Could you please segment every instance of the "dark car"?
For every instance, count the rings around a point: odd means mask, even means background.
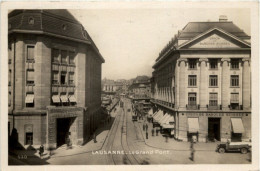
[[[246,154],[250,149],[251,144],[250,144],[246,142],[230,142],[219,144],[218,143],[216,150],[217,152],[221,153],[225,153],[227,151],[239,151],[243,154]]]

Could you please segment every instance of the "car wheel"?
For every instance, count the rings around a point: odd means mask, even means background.
[[[242,148],[241,151],[242,154],[245,154],[249,151],[245,148]]]
[[[219,148],[218,152],[221,153],[225,153],[225,149],[223,148]]]

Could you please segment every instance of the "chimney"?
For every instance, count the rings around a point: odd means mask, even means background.
[[[219,18],[219,22],[227,22],[227,20],[228,20],[226,15],[220,15]]]

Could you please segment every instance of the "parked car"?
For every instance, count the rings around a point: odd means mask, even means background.
[[[243,154],[245,154],[250,150],[251,144],[250,142],[228,142],[226,143],[218,144],[216,150],[216,152],[223,153],[227,152],[228,151],[239,151]]]

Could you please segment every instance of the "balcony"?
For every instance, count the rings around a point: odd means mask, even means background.
[[[60,71],[68,72],[67,71],[67,66],[63,65],[60,66]]]
[[[55,85],[53,85],[52,88],[52,92],[56,92],[57,93],[59,89],[59,87]]]
[[[29,92],[34,92],[34,84],[27,84],[26,86],[26,90],[27,94]]]
[[[189,110],[199,110],[200,109],[200,105],[186,105],[186,109]]]
[[[55,71],[59,71],[59,65],[57,64],[52,64],[52,70]]]
[[[222,109],[222,105],[211,106],[207,105],[207,109],[210,110],[221,110]]]

